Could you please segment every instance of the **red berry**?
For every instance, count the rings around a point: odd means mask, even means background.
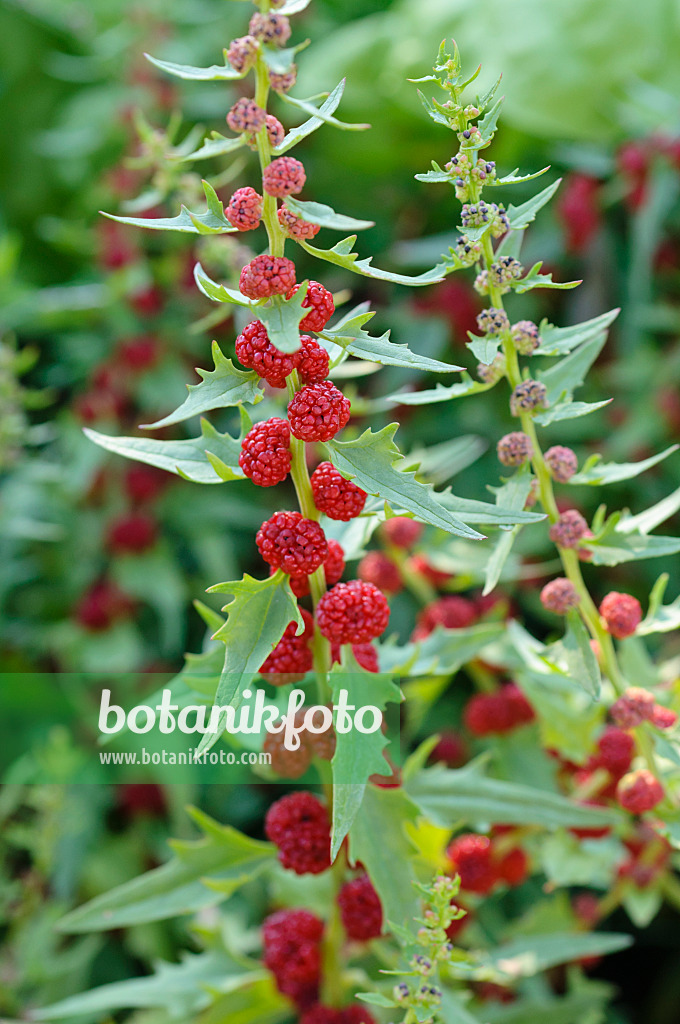
[[[269,763],[273,771],[279,776],[289,779],[298,779],[306,772],[312,762],[312,750],[302,741],[297,749],[289,750],[285,745],[285,736],[284,732],[271,733],[267,732],[262,747],[263,752],[269,755],[270,759]],[[289,678],[285,682],[292,682],[293,680]],[[274,681],[268,678],[268,682]]]
[[[274,295],[287,293],[295,284],[295,265],[288,259],[284,257],[275,257],[264,254],[254,258],[250,263],[243,267],[240,276],[239,287],[242,294],[254,300],[268,298]]]
[[[619,640],[634,634],[642,618],[642,610],[639,601],[631,595],[613,591],[606,595],[601,604],[599,610],[602,617],[610,634]]]
[[[159,355],[159,345],[157,339],[152,336],[141,336],[122,343],[119,348],[119,354],[120,362],[126,367],[134,371],[142,371],[150,368],[157,362]]]
[[[579,252],[585,249],[599,228],[601,220],[598,195],[600,186],[597,180],[583,174],[572,173],[568,177],[562,189],[557,205],[557,212],[565,232],[565,244],[569,252]]]
[[[109,529],[107,539],[108,546],[112,552],[142,552],[154,545],[157,535],[157,526],[155,521],[150,517],[142,513],[132,513],[113,522]]]
[[[279,209],[278,214],[279,224],[288,236],[296,240],[307,240],[315,237],[320,229],[319,225],[306,221],[300,216],[294,213],[284,205]]]
[[[302,308],[308,308],[312,311],[306,315],[300,323],[300,330],[305,331],[311,331],[318,333],[322,331],[334,313],[335,308],[332,294],[319,282],[310,280],[305,298],[302,304]],[[299,285],[291,288],[286,297],[290,299],[298,291]]]
[[[124,482],[125,491],[132,502],[139,503],[155,499],[172,480],[171,475],[166,472],[149,465],[137,464],[126,470]]]
[[[333,643],[346,643],[359,644],[366,643],[378,636],[385,630],[389,619],[389,607],[383,594],[372,584],[356,580],[338,584],[321,598],[316,610],[317,622],[322,634]]]
[[[468,760],[468,753],[467,746],[463,738],[455,732],[448,730],[443,730],[435,747],[432,750],[429,759],[430,763],[444,762],[450,768],[461,767]]]
[[[633,814],[641,814],[653,809],[664,797],[663,787],[656,777],[648,769],[639,769],[626,774],[619,782],[617,788],[617,798],[620,805],[626,810]]]
[[[229,128],[236,133],[256,133],[265,125],[265,112],[252,98],[241,97],[235,103],[227,115],[226,120]]]
[[[124,617],[132,611],[132,601],[112,583],[106,580],[102,580],[93,584],[82,596],[75,612],[77,621],[85,628],[93,631],[106,630],[118,619]]]
[[[324,382],[305,386],[297,393],[288,405],[288,416],[292,432],[296,438],[309,442],[314,441],[327,441],[334,437],[349,421],[350,413],[350,402],[329,380]]]
[[[247,477],[259,486],[268,487],[281,482],[288,476],[291,464],[290,439],[290,430],[288,422],[280,418],[272,419],[255,424],[243,439],[239,461],[239,465]]]
[[[305,184],[306,176],[303,164],[298,160],[288,155],[274,159],[265,169],[263,175],[263,184],[264,190],[268,195],[282,198],[300,192]]]
[[[326,808],[311,792],[297,791],[283,797],[270,807],[265,818],[265,833],[268,839],[278,847],[278,857],[283,867],[292,870],[297,874],[318,874],[330,867],[330,822]]]
[[[324,574],[327,587],[335,585],[341,579],[345,566],[344,552],[340,544],[333,539],[327,541],[328,547],[328,554],[324,562]],[[293,592],[298,598],[310,593],[309,576],[290,576],[290,584]]]
[[[414,641],[422,640],[427,636],[438,626],[448,629],[460,629],[467,628],[475,622],[477,617],[477,611],[474,603],[465,598],[455,595],[447,595],[427,606],[418,616],[418,623],[412,635]]]
[[[424,529],[423,524],[407,516],[394,516],[383,523],[380,527],[380,532],[388,544],[407,550],[413,547],[421,537]]]
[[[248,324],[237,338],[235,345],[236,355],[242,365],[253,370],[273,387],[282,389],[286,387],[286,378],[298,364],[298,353],[282,353],[270,341],[264,324],[259,319]]]
[[[671,728],[677,723],[678,717],[675,711],[667,707],[661,705],[655,704],[653,708],[650,720],[655,727],[661,729],[667,729]]]
[[[321,971],[321,943],[324,927],[323,922],[314,914],[304,909],[280,910],[266,918],[263,924],[264,963],[274,975],[279,991],[293,999],[299,1005],[306,1005],[316,1000]]]
[[[540,598],[542,604],[547,610],[563,616],[570,610],[578,607],[580,600],[579,596],[573,584],[567,578],[561,577],[551,581],[542,588]]]
[[[614,726],[608,726],[598,740],[598,762],[614,776],[620,776],[629,770],[635,749],[635,741],[631,735]]]
[[[632,729],[644,722],[652,719],[654,712],[655,704],[653,696],[650,692],[640,687],[631,687],[626,690],[622,696],[617,699],[610,709],[610,713],[615,724],[623,729]]]
[[[453,872],[459,875],[462,889],[482,895],[488,894],[493,888],[498,880],[497,873],[492,861],[491,841],[488,837],[474,834],[466,834],[456,838],[448,847],[446,852]]]
[[[262,216],[263,198],[252,187],[245,187],[237,190],[231,197],[225,211],[225,216],[232,226],[241,231],[254,230],[259,224]]]
[[[496,859],[495,864],[496,871],[499,879],[511,887],[516,887],[524,883],[528,876],[530,867],[528,856],[521,847],[514,847],[501,857]]]
[[[560,514],[558,521],[552,524],[549,531],[550,538],[555,544],[565,548],[575,548],[579,546],[579,542],[589,533],[587,522],[581,514],[576,509],[570,509]]]
[[[261,13],[257,12],[251,17],[249,25],[249,34],[261,41],[283,47],[290,37],[291,30],[288,18],[282,15],[274,13]]]
[[[328,547],[323,530],[315,521],[307,519],[298,512],[278,511],[262,524],[256,536],[256,542],[261,555],[268,564],[292,576],[313,573],[324,561],[328,553]]]
[[[279,120],[272,115],[267,114],[266,119],[266,128],[270,146],[274,149],[281,145],[285,137],[285,129]]]
[[[352,649],[353,655],[357,663],[366,671],[375,673],[379,672],[379,666],[378,653],[375,647],[370,643],[352,644]],[[331,645],[331,658],[333,663],[341,663],[341,657],[342,645],[335,643]]]
[[[380,551],[370,551],[361,559],[357,571],[359,579],[373,584],[384,593],[397,594],[403,587],[402,577],[398,567],[386,554]]]
[[[381,902],[367,874],[343,884],[337,898],[341,913],[342,924],[349,939],[359,941],[367,941],[380,935],[382,931],[383,917]]]
[[[578,466],[578,461],[576,455],[573,450],[564,446],[553,446],[546,451],[544,458],[547,466],[553,478],[558,482],[567,482],[577,472]]]
[[[306,334],[300,337],[301,347],[299,352],[298,373],[302,384],[316,384],[325,381],[328,375],[330,364],[329,354],[319,343]]]
[[[260,668],[260,673],[267,677],[267,681],[276,686],[300,681],[313,667],[313,656],[309,645],[314,629],[313,618],[305,609],[300,609],[304,622],[304,631],[296,636],[297,622],[293,621],[287,627],[281,639]]]
[[[463,717],[466,727],[475,735],[480,737],[490,734],[502,734],[508,732],[521,725],[530,723],[535,717],[532,708],[525,696],[514,684],[509,684],[492,694],[477,694],[470,699],[463,712]]]
[[[321,1004],[316,1004],[304,1012],[299,1020],[299,1024],[344,1024],[343,1010],[325,1006]]]
[[[318,509],[333,520],[348,521],[358,516],[364,508],[367,494],[355,484],[348,480],[329,462],[321,462],[310,478],[315,504]]]

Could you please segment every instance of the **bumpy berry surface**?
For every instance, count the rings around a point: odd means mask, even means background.
[[[512,415],[519,416],[523,411],[532,412],[538,408],[547,408],[547,390],[544,384],[535,380],[526,380],[514,388],[510,400],[510,410]]]
[[[268,139],[271,147],[274,149],[281,145],[285,137],[285,130],[282,124],[274,115],[267,114],[265,121]]]
[[[253,299],[264,299],[275,295],[287,293],[295,284],[295,267],[291,260],[284,257],[273,257],[269,255],[261,255],[256,257],[242,269],[240,276],[239,287],[243,295]]]
[[[231,197],[229,203],[225,209],[225,216],[230,223],[240,231],[254,230],[259,225],[262,213],[263,199],[255,190],[249,187],[244,187],[236,191]]]
[[[308,240],[314,238],[320,229],[319,225],[306,221],[301,217],[294,213],[284,205],[279,209],[278,214],[279,224],[289,237],[299,240]]]
[[[138,512],[115,520],[110,526],[107,536],[107,543],[110,550],[114,552],[140,552],[148,549],[154,544],[157,536],[157,525],[154,519],[142,512]]]
[[[447,856],[451,864],[452,870],[460,876],[461,889],[481,895],[486,895],[492,890],[498,879],[497,873],[492,860],[492,851],[491,842],[488,837],[474,834],[467,834],[458,837],[447,847]]]
[[[316,999],[321,971],[321,944],[324,928],[323,922],[314,914],[304,909],[280,910],[266,918],[263,924],[264,963],[274,974],[278,989],[299,1005],[308,1005]]]
[[[543,606],[550,611],[560,615],[565,615],[568,611],[577,607],[579,603],[579,595],[570,580],[564,577],[560,577],[549,582],[541,590],[540,599]]]
[[[297,78],[297,68],[294,64],[286,73],[278,73],[270,70],[268,73],[270,88],[279,93],[286,93],[295,85]]]
[[[477,615],[475,604],[467,599],[457,595],[447,595],[427,606],[419,613],[416,627],[412,635],[413,640],[422,640],[432,632],[438,625],[446,629],[456,629],[467,628],[476,621]]]
[[[282,389],[286,387],[286,378],[297,365],[298,353],[281,353],[270,341],[265,326],[261,321],[256,320],[248,324],[237,338],[235,345],[236,356],[243,366],[253,370],[273,387]]]
[[[316,281],[310,280],[305,298],[302,304],[303,307],[311,310],[300,322],[300,330],[305,331],[311,331],[318,333],[322,331],[334,313],[335,308],[332,295],[323,285]],[[295,286],[287,295],[289,299],[295,294],[299,286]]]
[[[281,482],[288,476],[291,464],[290,439],[290,429],[287,421],[280,418],[273,418],[254,425],[244,438],[239,459],[239,465],[247,477],[259,486],[268,487]]]
[[[481,311],[477,316],[477,325],[480,330],[486,334],[497,335],[510,328],[510,323],[507,315],[504,310],[496,309],[493,306]]]
[[[290,37],[291,31],[290,24],[287,18],[283,15],[272,13],[263,14],[258,12],[252,16],[249,25],[249,34],[259,40],[279,46],[284,46]]]
[[[327,441],[334,437],[349,421],[350,413],[350,402],[330,381],[304,386],[294,397],[288,405],[288,416],[292,432],[296,438],[309,442],[316,441]]]
[[[614,703],[610,709],[611,716],[616,725],[623,729],[635,728],[643,722],[651,719],[654,713],[655,704],[653,695],[648,691],[640,687],[630,687]]]
[[[329,371],[330,361],[328,352],[316,341],[308,335],[302,335],[300,339],[301,345],[299,352],[298,367],[298,372],[300,380],[303,385],[320,383],[326,380]]]
[[[558,482],[566,482],[577,472],[578,466],[578,461],[576,455],[573,450],[564,446],[553,446],[546,451],[544,456],[546,464],[553,478]]]
[[[497,443],[497,455],[502,465],[511,467],[520,466],[533,456],[533,445],[531,439],[521,431],[515,431],[503,436]]]
[[[255,62],[258,50],[258,41],[253,35],[248,35],[235,39],[231,42],[227,52],[227,60],[236,71],[241,72],[245,72],[251,68]]]
[[[379,898],[367,874],[343,884],[338,896],[338,903],[340,908],[342,923],[348,938],[358,941],[367,941],[380,935],[382,930],[383,918],[382,906]]]
[[[260,672],[274,685],[284,685],[301,680],[307,672],[311,671],[313,664],[313,657],[310,644],[314,629],[313,618],[305,609],[300,609],[304,624],[304,631],[296,636],[297,624],[294,620],[287,627],[281,639],[260,668]]]
[[[597,762],[615,776],[621,776],[629,770],[635,750],[635,742],[633,737],[628,733],[614,726],[608,726],[598,740],[597,747],[598,751]]]
[[[558,521],[552,524],[549,531],[550,538],[555,544],[564,548],[577,548],[580,541],[588,535],[589,531],[587,523],[582,514],[575,509],[569,509],[560,514]]]
[[[256,133],[264,126],[266,114],[264,110],[256,104],[254,100],[246,97],[240,97],[233,106],[226,117],[229,128],[236,133]]]
[[[345,643],[360,644],[367,643],[381,634],[386,628],[389,618],[389,607],[383,594],[374,585],[356,580],[349,583],[340,583],[324,595],[317,606],[316,614],[318,625],[323,635],[333,643]]]
[[[303,164],[293,157],[285,156],[274,159],[265,169],[263,175],[263,184],[264,190],[268,195],[282,198],[300,192],[305,184],[306,176]]]
[[[265,833],[268,839],[278,847],[278,857],[282,865],[298,874],[319,874],[330,866],[330,823],[326,807],[312,794],[305,791],[297,791],[281,798],[270,807],[265,818]]]
[[[323,563],[328,554],[328,547],[324,533],[319,524],[302,516],[298,511],[278,511],[262,524],[256,536],[256,542],[261,555],[270,566],[281,569],[290,576],[311,574]]]
[[[384,593],[391,594],[397,594],[403,587],[403,581],[398,567],[386,553],[379,551],[369,551],[361,560],[358,566],[357,573],[360,580],[373,584]]]
[[[642,619],[642,610],[639,601],[631,595],[612,591],[603,600],[599,608],[600,614],[605,621],[608,632],[619,640],[634,634]]]
[[[641,814],[651,810],[659,804],[664,796],[663,787],[656,777],[648,769],[639,769],[623,776],[617,786],[617,798],[620,805],[626,810],[633,814]]]
[[[327,541],[328,545],[328,553],[324,562],[324,574],[327,587],[335,585],[341,579],[345,566],[344,551],[338,542],[332,539]],[[290,583],[293,593],[298,597],[304,596],[310,592],[309,575],[290,576]]]
[[[380,532],[387,542],[405,550],[412,548],[418,541],[422,535],[424,529],[423,524],[407,516],[395,516],[385,521],[380,528]]]
[[[514,345],[518,353],[522,355],[531,355],[540,344],[539,330],[536,324],[531,321],[525,320],[521,320],[512,325],[511,330],[511,337]]]
[[[492,694],[476,694],[469,701],[464,710],[463,719],[468,730],[476,736],[507,733],[520,726],[534,720],[533,709],[523,693],[513,684],[509,684]]]

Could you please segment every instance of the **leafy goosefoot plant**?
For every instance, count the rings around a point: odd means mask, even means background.
[[[561,964],[625,947],[628,936],[583,933],[582,919],[568,908],[545,907],[547,927],[489,950],[488,929],[475,933],[470,954],[453,948],[457,922],[470,920],[490,892],[522,884],[531,867],[523,845],[536,837],[535,856],[547,866],[542,848],[566,829],[593,831],[623,826],[626,817],[614,808],[589,806],[559,793],[553,777],[542,778],[542,787],[487,777],[480,762],[458,772],[424,767],[432,742],[415,751],[392,786],[367,785],[369,774],[384,771],[383,740],[358,742],[338,735],[325,804],[311,792],[297,791],[275,802],[266,816],[267,843],[253,840],[194,811],[202,839],[174,844],[175,856],[168,864],[74,911],[62,923],[63,931],[103,930],[195,912],[220,903],[253,880],[266,879],[279,909],[266,919],[263,931],[264,966],[253,959],[228,913],[217,923],[200,927],[207,951],[145,979],[107,986],[40,1012],[44,1020],[129,1006],[175,1008],[179,993],[183,1018],[197,1016],[208,1006],[216,1016],[238,1012],[250,1023],[290,1019],[291,1007],[304,1024],[372,1024],[374,1013],[407,1021],[479,1020],[466,1004],[481,997],[482,985],[522,986],[522,979]],[[385,499],[392,507],[452,533],[458,542],[479,537],[465,522],[512,527],[544,517],[522,510],[531,484],[525,471],[495,506],[436,494],[399,467],[392,427],[341,443],[333,436],[349,410],[324,381],[304,383],[310,344],[300,338],[313,286],[326,309],[327,297],[311,282],[286,299],[291,284],[280,227],[275,195],[261,201],[270,250],[247,268],[239,291],[212,282],[197,268],[198,285],[214,299],[251,308],[263,326],[242,333],[238,342],[247,359],[290,390],[289,417],[270,424],[272,462],[263,462],[256,447],[241,444],[252,428],[244,413],[242,439],[236,440],[206,424],[202,439],[172,442],[96,437],[102,445],[208,484],[241,477],[257,463],[262,483],[282,482],[288,454],[301,511],[277,513],[261,530],[260,548],[280,563],[272,577],[218,585],[235,596],[226,621],[209,609],[201,609],[216,638],[227,641],[226,661],[213,650],[189,660],[174,689],[184,701],[238,700],[247,679],[264,670],[273,646],[292,660],[311,635],[311,622],[294,598],[307,577],[316,611],[313,653],[322,700],[341,686],[382,705],[400,696],[390,680],[361,671],[362,646],[385,627],[385,606],[377,591],[339,584],[324,594],[322,509],[355,517],[364,491],[364,543]],[[505,632],[502,623],[457,630],[439,629],[394,654],[389,647],[380,652],[382,663],[412,676],[450,675]],[[216,365],[168,424],[211,409],[255,401],[259,373],[238,371],[216,352]],[[310,326],[336,365],[350,354],[437,370],[383,338],[371,339],[363,329],[363,310],[331,329]],[[269,136],[250,100],[231,113],[256,140],[264,179],[278,191],[301,182],[301,168],[289,162],[270,174]],[[600,1011],[607,992],[587,984],[574,968],[565,997],[549,994],[540,1006],[574,1017]],[[251,54],[257,82],[255,106],[265,112],[273,46],[243,39],[229,49],[235,55]],[[322,442],[328,463],[315,482],[308,477],[303,449],[311,431],[326,435]],[[301,6],[294,3],[255,16],[252,39],[266,25],[273,40],[287,35],[285,12]],[[320,257],[363,273],[379,274],[341,243]],[[249,192],[233,198],[228,209],[242,227],[252,219],[260,201]],[[529,664],[551,662],[518,627],[510,636]],[[468,832],[447,845],[454,823],[479,827],[502,823],[489,837]],[[178,70],[186,77],[236,77],[235,67]],[[342,677],[329,667],[328,639],[345,646]],[[232,230],[205,215],[188,216],[197,232]],[[638,810],[650,791],[649,778],[625,788]],[[442,869],[459,875],[468,913],[460,915],[455,884],[438,876]],[[526,698],[507,687],[505,697],[525,722]],[[468,261],[464,243],[461,256],[452,254],[430,280]],[[320,388],[310,409],[300,399],[309,388]],[[209,211],[218,221],[223,214],[207,188]],[[253,640],[255,622],[269,642]],[[277,278],[282,292],[264,296]],[[318,763],[332,751],[313,749]],[[301,544],[279,543],[283,532]],[[311,347],[313,367],[324,357]],[[590,924],[606,909],[599,902]],[[371,1011],[350,1000],[358,994]],[[452,111],[433,109],[446,120]],[[351,477],[354,491],[339,482]],[[393,986],[390,973],[404,978]]]

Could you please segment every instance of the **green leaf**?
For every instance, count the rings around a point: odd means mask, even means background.
[[[389,775],[390,767],[383,754],[387,739],[381,730],[368,734],[363,734],[352,728],[348,733],[336,732],[336,749],[331,763],[334,792],[331,844],[331,856],[334,860],[358,812],[369,777],[373,774]],[[383,711],[387,703],[401,703],[402,697],[399,687],[387,676],[366,673],[356,662],[349,647],[345,646],[343,653],[343,664],[334,666],[329,679],[334,703],[338,703],[340,690],[347,690],[347,702],[349,706],[359,707],[369,703]]]
[[[311,134],[326,122],[326,118],[331,116],[339,105],[345,88],[344,78],[335,88],[315,114],[301,125],[290,130],[286,135],[280,146],[276,147],[272,152],[277,156],[287,152],[303,139]]]
[[[419,473],[435,485],[446,482],[479,459],[487,448],[486,441],[477,435],[462,435],[424,448],[413,449],[409,454],[409,458],[414,460],[419,467]]]
[[[196,808],[189,808],[190,814],[204,834],[199,840],[169,840],[175,856],[167,863],[101,895],[66,915],[58,924],[60,932],[73,933],[116,929],[190,913],[217,904],[226,898],[229,892],[212,890],[203,883],[206,878],[226,884],[232,892],[256,876],[273,861],[276,850],[271,844],[251,839],[230,826],[219,824]]]
[[[612,566],[627,562],[657,557],[666,557],[680,552],[680,537],[650,536],[636,532],[627,532],[619,528],[587,542],[582,545],[591,552],[593,564]]]
[[[518,175],[518,168],[516,168],[510,173],[502,177],[498,177],[484,183],[489,186],[497,186],[510,185],[519,183],[534,179],[546,173],[550,169],[549,165],[538,171],[524,175]],[[516,208],[521,210],[522,208]]]
[[[226,137],[215,131],[210,133],[210,138],[204,140],[200,148],[189,154],[183,158],[183,162],[193,162],[198,160],[211,159],[215,157],[222,156],[245,146],[245,137],[241,135],[231,138]]]
[[[475,138],[473,143],[471,139],[470,147],[475,149],[490,142],[496,130],[498,120],[504,99],[502,96],[494,104],[485,114],[478,124],[480,136]]]
[[[617,824],[622,818],[614,809],[595,808],[577,803],[557,793],[541,790],[529,785],[504,781],[484,776],[480,764],[474,762],[463,769],[453,770],[437,766],[426,770],[407,782],[405,788],[410,797],[433,823],[446,829],[461,821],[473,824],[488,824],[501,823],[539,826],[550,829],[561,827],[595,827]]]
[[[439,494],[439,499],[443,505],[455,513],[465,522],[480,525],[492,525],[504,529],[519,524],[523,525],[544,520],[546,515],[541,512],[526,511],[522,508],[518,509],[503,505],[494,505],[474,499],[461,498],[448,492]]]
[[[472,395],[489,390],[491,385],[474,380],[464,373],[462,382],[454,384],[448,387],[438,383],[434,389],[411,392],[398,392],[386,397],[385,401],[400,405],[412,405],[416,406],[434,404]]]
[[[648,612],[636,631],[637,635],[649,635],[655,633],[665,633],[680,628],[680,596],[668,605],[663,605],[663,598],[670,576],[665,572],[657,580],[650,594]]]
[[[197,263],[194,268],[194,278],[199,289],[205,296],[216,302],[227,302],[248,307],[253,307],[256,305],[239,291],[234,289],[230,289],[213,281],[205,272],[200,263]]]
[[[223,206],[212,187],[207,181],[202,181],[207,203],[207,210],[202,213],[193,213],[182,205],[180,214],[173,218],[167,218],[123,217],[102,212],[105,217],[124,224],[152,230],[171,230],[202,235],[213,234],[235,233],[237,229],[233,227],[224,214]]]
[[[223,50],[225,62],[224,66],[213,65],[207,68],[201,68],[159,60],[146,53],[144,55],[148,61],[158,68],[172,75],[186,80],[199,81],[234,80],[243,78],[245,73],[236,71],[227,61],[227,49]]]
[[[240,964],[223,951],[211,950],[200,954],[184,953],[179,963],[158,962],[152,975],[103,985],[35,1011],[32,1015],[39,1020],[53,1020],[86,1014],[99,1016],[113,1011],[130,1008],[154,1008],[163,1009],[172,1016],[190,1017],[209,1006],[213,999],[210,990],[232,991],[266,975],[253,960],[250,971],[246,959]]]
[[[397,647],[383,646],[381,653],[381,661],[386,669],[398,675],[406,675],[411,678],[439,675],[450,676],[457,672],[462,666],[476,657],[483,648],[500,639],[505,631],[505,624],[498,622],[489,622],[462,629],[445,629],[439,626],[423,640]]]
[[[593,454],[586,462],[581,471],[569,479],[568,483],[574,485],[600,485],[614,483],[633,478],[662,461],[675,452],[680,446],[676,444],[669,447],[663,452],[640,461],[629,463],[603,463],[600,454]]]
[[[144,437],[117,437],[101,434],[89,428],[84,428],[85,435],[92,441],[108,451],[145,463],[178,475],[192,482],[208,484],[222,483],[225,479],[233,480],[246,478],[238,465],[242,436],[233,439],[228,433],[220,434],[207,420],[201,419],[202,436],[194,439],[165,441]]]
[[[524,465],[501,487],[496,490],[496,500],[498,507],[517,512],[523,511],[531,488],[532,476],[528,465]],[[495,588],[500,578],[504,566],[510,554],[516,538],[521,528],[520,524],[514,526],[512,530],[503,534],[499,537],[489,558],[485,573],[485,583],[482,595],[490,594]]]
[[[517,207],[511,204],[507,210],[507,214],[511,229],[524,229],[535,219],[537,213],[548,203],[559,187],[562,179],[558,179],[526,202]]]
[[[432,487],[417,480],[414,472],[401,471],[397,465],[402,458],[393,438],[399,424],[390,424],[377,433],[368,429],[356,440],[345,442],[334,440],[327,442],[325,446],[330,460],[337,469],[349,479],[353,479],[365,491],[398,508],[411,513],[424,522],[439,527],[447,532],[473,539],[482,539],[482,535],[468,527],[449,512],[440,502]]]
[[[329,206],[315,202],[304,202],[289,196],[285,199],[286,205],[291,211],[309,222],[323,227],[341,230],[363,230],[374,226],[374,222],[357,219],[337,213]]]
[[[533,416],[534,421],[543,426],[546,426],[552,423],[581,417],[596,411],[606,406],[611,403],[612,399],[608,399],[600,402],[591,403],[579,402],[574,402],[567,400],[558,403],[549,409]]]
[[[544,319],[541,323],[540,328],[541,345],[535,354],[549,356],[560,355],[569,352],[580,344],[591,340],[609,327],[618,316],[620,310],[618,308],[590,320],[565,328],[557,328]]]
[[[548,393],[548,402],[552,405],[556,404],[566,395],[570,397],[575,389],[582,385],[588,372],[598,357],[606,341],[606,334],[601,333],[585,343],[545,370],[539,373],[539,380],[546,386]]]
[[[446,182],[452,185],[452,177],[451,173],[442,169],[433,159],[432,164],[433,170],[423,173],[414,175],[415,179],[423,182],[432,183],[441,183]]]
[[[442,112],[440,105],[435,102],[428,99],[421,90],[416,90],[423,106],[432,120],[437,124],[449,127],[451,119],[448,115]]]
[[[295,59],[297,53],[304,49],[310,44],[310,39],[291,47],[281,48],[275,46],[263,45],[261,49],[262,58],[268,69],[275,74],[284,74],[290,70],[294,63]]]
[[[472,340],[465,345],[472,353],[479,363],[489,365],[495,357],[501,344],[500,338],[496,336],[475,337],[469,334]]]
[[[512,283],[511,286],[518,294],[522,294],[537,288],[543,288],[567,290],[572,289],[580,285],[583,281],[579,280],[567,282],[555,282],[552,278],[552,273],[546,274],[541,274],[540,270],[543,264],[541,260],[533,265],[524,278]]]
[[[370,992],[372,993],[356,993],[356,998],[363,1002],[368,1004],[387,1008],[396,1007],[398,1004],[392,999],[390,999],[379,993]]]
[[[482,968],[490,968],[510,978],[530,977],[557,965],[574,961],[584,958],[616,952],[629,947],[633,941],[632,936],[621,933],[577,933],[562,932],[519,938],[495,948],[492,952],[479,954]]]
[[[649,533],[652,529],[666,521],[680,509],[680,487],[659,502],[635,516],[626,517],[620,525],[620,529],[625,532],[637,531],[643,534]]]
[[[431,372],[447,373],[460,371],[464,368],[414,353],[405,345],[398,345],[391,343],[389,330],[379,337],[371,336],[362,326],[375,316],[375,312],[369,311],[356,316],[331,329],[326,328],[321,334],[323,338],[343,348],[353,356],[386,365],[391,365]]]
[[[284,152],[292,146],[286,144],[290,136],[295,132],[301,133],[303,129],[307,129],[303,135],[298,135],[296,142],[308,135],[319,126],[309,127],[311,121],[318,121],[346,131],[361,131],[369,129],[371,124],[363,123],[350,124],[336,119],[328,109],[326,104],[330,105],[331,98],[340,90],[338,100],[332,108],[333,110],[337,107],[344,88],[345,80],[343,80],[329,96],[323,105],[319,109],[311,101],[299,99],[285,93],[281,94],[281,99],[310,115],[310,121],[291,132],[284,140],[281,146],[274,152],[279,153]]]
[[[274,296],[267,305],[258,308],[258,317],[265,326],[270,341],[281,352],[294,352],[300,348],[300,337],[299,324],[309,310],[302,306],[307,294],[308,285],[306,281],[289,300],[279,295]]]
[[[565,653],[569,674],[583,685],[587,692],[594,698],[599,697],[601,685],[601,675],[597,659],[591,647],[589,634],[577,610],[573,609],[567,613],[567,630],[562,641],[562,646]]]
[[[407,824],[415,825],[418,813],[417,808],[403,788],[382,788],[370,785],[366,789],[363,800],[349,834],[350,859],[353,863],[360,861],[365,868],[380,898],[386,920],[401,926],[409,924],[418,913],[419,903],[413,884],[413,861],[415,848],[406,831]]]
[[[181,406],[169,415],[153,423],[141,425],[143,429],[156,429],[183,421],[203,412],[248,403],[255,404],[262,400],[261,380],[254,371],[244,371],[236,368],[231,360],[226,358],[221,351],[217,342],[213,341],[212,352],[215,369],[211,372],[196,367],[196,371],[203,381],[197,385],[186,385],[190,395]]]
[[[352,235],[336,244],[332,249],[326,250],[320,249],[311,245],[307,242],[300,242],[301,246],[311,255],[317,258],[344,268],[360,275],[374,279],[390,281],[394,283],[415,286],[425,286],[443,280],[446,272],[445,264],[439,264],[430,270],[415,277],[383,271],[372,266],[372,256],[359,261],[357,253],[351,252],[356,240],[356,235]]]
[[[245,573],[242,580],[222,583],[209,588],[208,593],[226,593],[234,596],[222,610],[227,612],[227,620],[211,637],[225,644],[224,663],[214,700],[214,707],[239,706],[243,692],[250,684],[290,623],[296,621],[301,630],[304,624],[295,598],[290,587],[289,577],[279,570],[264,580],[257,580]],[[223,715],[216,731],[205,733],[197,749],[200,754],[213,746],[223,732]]]

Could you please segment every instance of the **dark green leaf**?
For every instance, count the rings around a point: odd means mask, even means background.
[[[281,352],[295,352],[301,347],[299,324],[308,311],[302,306],[307,294],[308,285],[305,281],[289,300],[279,295],[273,297],[267,305],[258,308],[258,317],[265,326],[270,341]]]

